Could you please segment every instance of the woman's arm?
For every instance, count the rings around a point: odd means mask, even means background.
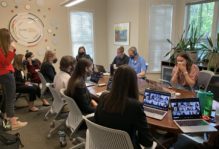
[[[173,69],[172,74],[171,83],[176,84],[178,83],[178,75],[179,69],[176,65]]]

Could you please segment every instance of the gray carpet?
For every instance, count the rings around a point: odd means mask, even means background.
[[[18,116],[21,121],[27,121],[28,125],[23,128],[20,129],[15,131],[11,131],[10,133],[14,133],[19,132],[21,136],[22,143],[24,144],[24,148],[22,149],[57,149],[61,148],[59,144],[59,138],[57,133],[53,135],[50,139],[47,139],[47,135],[50,127],[50,123],[52,120],[53,116],[50,116],[48,120],[46,121],[43,119],[46,112],[48,111],[49,107],[45,107],[41,106],[42,104],[40,100],[35,101],[35,105],[36,105],[41,109],[37,112],[28,112],[28,108],[25,99],[21,98],[17,100],[16,105],[16,111],[15,109],[16,116]],[[69,148],[73,146],[68,137],[66,137],[67,141],[67,146],[63,148]]]

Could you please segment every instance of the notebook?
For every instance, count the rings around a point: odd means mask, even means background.
[[[170,96],[171,98],[171,94],[169,93],[158,91],[151,90],[147,89],[145,89],[144,96],[144,111],[146,115],[147,116],[155,119],[162,120],[164,118],[168,111]]]
[[[184,99],[171,99],[170,101],[172,112],[172,117],[177,126],[183,131],[181,132],[188,133],[207,132],[217,131],[213,126],[209,125],[209,123],[202,119],[202,114],[201,112],[200,103],[198,98],[186,98]]]

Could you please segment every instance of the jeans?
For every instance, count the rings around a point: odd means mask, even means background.
[[[2,109],[1,109],[3,113],[6,113],[8,118],[14,117],[14,107],[16,96],[16,86],[15,81],[14,74],[10,72],[11,73],[5,74],[0,76],[0,84],[2,85],[3,93],[3,104]]]

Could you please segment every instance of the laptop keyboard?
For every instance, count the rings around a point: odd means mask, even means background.
[[[148,112],[153,113],[160,115],[164,115],[165,113],[166,112],[162,111],[150,108],[144,107],[144,110]]]
[[[185,120],[181,121],[177,120],[177,123],[181,126],[195,126],[208,125],[205,121],[201,120]]]

